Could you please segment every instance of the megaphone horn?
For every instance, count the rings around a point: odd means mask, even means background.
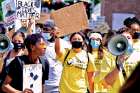
[[[10,46],[10,40],[6,35],[2,34],[0,34],[0,53],[3,53],[9,50]]]
[[[125,53],[126,49],[127,51],[128,45],[128,41],[126,37],[122,35],[117,35],[113,37],[112,37],[108,43],[108,48],[109,52],[110,52],[114,55],[116,56],[121,55],[124,53]]]

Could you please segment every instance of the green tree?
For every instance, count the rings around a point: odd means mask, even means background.
[[[101,2],[101,0],[94,0],[94,3],[95,5]]]
[[[0,21],[4,20],[3,19],[3,15],[2,8],[2,2],[5,0],[0,0]]]
[[[91,0],[91,2],[92,2],[96,5],[100,3],[102,1],[100,0]]]

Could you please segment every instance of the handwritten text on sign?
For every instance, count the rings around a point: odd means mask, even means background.
[[[27,19],[33,17],[35,17],[35,19],[39,19],[40,15],[41,1],[39,0],[16,0],[16,7],[17,11],[16,9],[16,15],[18,19]]]

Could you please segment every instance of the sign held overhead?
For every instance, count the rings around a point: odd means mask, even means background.
[[[61,35],[59,36],[62,36],[70,34],[75,32],[79,32],[80,30],[85,29],[88,27],[88,20],[84,4],[81,2],[79,3],[77,3],[70,6],[65,7],[51,13],[50,17],[54,20],[55,24],[60,30],[61,31]]]

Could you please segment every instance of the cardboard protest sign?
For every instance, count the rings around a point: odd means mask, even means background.
[[[95,32],[108,33],[109,29],[110,29],[109,25],[105,22],[103,23],[101,23],[97,25],[93,28],[94,33]]]
[[[28,19],[32,17],[36,18],[34,19],[39,19],[40,18],[41,4],[41,0],[16,0],[16,15],[18,19]]]
[[[47,21],[46,20],[50,19],[50,14],[46,13],[41,13],[40,15],[40,19],[35,21],[37,22],[35,23],[39,23],[43,24]]]
[[[85,8],[83,3],[81,2],[79,3],[77,3],[73,5],[65,7],[56,11],[52,12],[50,17],[53,19],[56,25],[61,31],[61,36],[76,32],[80,32],[79,31],[88,27],[88,20]]]
[[[23,68],[23,90],[26,88],[28,88],[32,90],[33,92],[34,93],[42,93],[42,64],[31,64],[29,65],[24,65]]]
[[[12,27],[14,25],[16,17],[16,9],[14,0],[6,0],[2,2],[2,8],[4,21],[7,28],[10,27]]]

